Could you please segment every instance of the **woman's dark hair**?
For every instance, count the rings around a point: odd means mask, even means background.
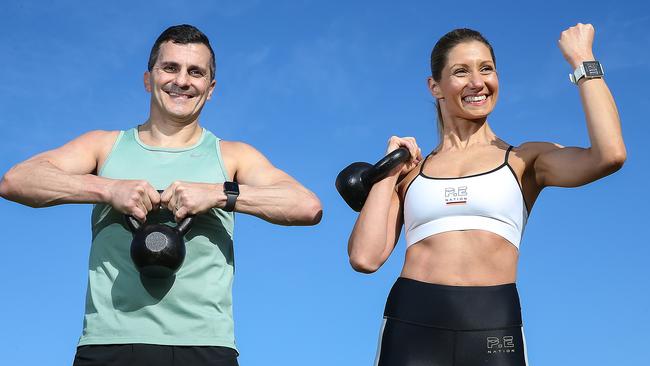
[[[496,68],[496,60],[492,46],[482,34],[474,30],[465,28],[461,28],[450,31],[438,40],[431,53],[430,63],[431,67],[431,75],[434,81],[439,82],[441,79],[443,69],[446,65],[448,60],[448,55],[451,49],[461,43],[476,41],[480,42],[486,45],[490,51],[492,59]],[[442,114],[438,102],[436,102],[438,125],[438,130],[440,138],[442,138]]]
[[[165,31],[163,31],[155,42],[151,51],[148,62],[148,71],[151,72],[157,60],[159,53],[161,44],[170,41],[176,44],[190,44],[195,43],[204,44],[209,49],[211,57],[210,66],[210,70],[211,80],[214,80],[215,74],[215,58],[213,50],[206,35],[197,28],[191,25],[185,24],[168,27]]]

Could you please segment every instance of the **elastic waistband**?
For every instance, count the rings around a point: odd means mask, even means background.
[[[411,279],[400,277],[393,286],[388,297],[384,313],[385,317],[426,326],[454,330],[482,330],[512,327],[518,327],[522,325],[521,312],[518,292],[514,283],[494,286],[452,286],[426,283]]]

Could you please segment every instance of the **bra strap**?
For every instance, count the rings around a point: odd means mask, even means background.
[[[422,162],[419,173],[419,175],[422,175],[423,173],[424,166],[429,157],[433,155],[433,152],[432,152],[426,156]]]
[[[508,159],[510,151],[514,148],[512,147],[514,146],[510,145],[507,150],[505,156],[504,164],[508,165]]]

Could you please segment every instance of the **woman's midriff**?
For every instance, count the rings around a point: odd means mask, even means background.
[[[401,276],[419,281],[444,285],[463,286],[489,286],[515,282],[519,250],[509,242],[500,236],[490,232],[479,230],[465,230],[439,233],[424,239],[410,246],[407,250],[404,265]]]

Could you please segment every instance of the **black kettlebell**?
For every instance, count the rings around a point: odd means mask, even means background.
[[[138,270],[143,276],[151,278],[167,278],[175,274],[177,270],[181,267],[185,258],[186,251],[185,244],[183,237],[191,228],[194,218],[192,215],[185,218],[175,227],[164,224],[142,224],[132,216],[125,215],[127,225],[133,234],[130,250],[130,254],[133,262]]]
[[[356,162],[351,164],[345,168],[338,174],[335,184],[337,190],[345,201],[354,211],[359,212],[362,208],[373,185],[378,181],[386,177],[390,171],[410,158],[410,153],[406,148],[402,147],[391,152],[374,165],[363,162]]]

